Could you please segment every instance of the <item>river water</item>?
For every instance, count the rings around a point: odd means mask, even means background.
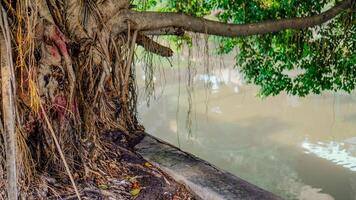
[[[242,76],[237,69],[233,68],[234,59],[232,55],[222,57],[214,56],[204,57],[200,50],[196,50],[197,54],[190,56],[180,54],[171,60],[172,68],[167,61],[156,61],[157,71],[153,79],[155,83],[155,94],[148,107],[145,95],[144,85],[145,77],[142,71],[143,63],[137,62],[137,72],[140,95],[138,108],[140,120],[146,128],[147,132],[159,138],[199,157],[256,185],[287,199],[316,200],[356,200],[356,94],[332,93],[325,93],[321,95],[310,95],[304,98],[290,96],[283,94],[273,97],[262,98],[258,96],[258,87],[245,83]],[[191,87],[186,88],[189,77],[193,85],[193,93]],[[188,110],[191,110],[191,116],[187,117]],[[193,124],[188,126],[189,118]],[[190,77],[186,74],[190,69]],[[192,67],[188,69],[189,62]],[[215,67],[202,67],[206,65]]]

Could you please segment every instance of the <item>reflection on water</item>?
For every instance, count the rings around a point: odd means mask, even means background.
[[[164,77],[156,74],[157,84],[162,77],[166,80],[164,85],[156,85],[157,99],[147,107],[143,97],[141,96],[139,106],[140,119],[146,127],[147,132],[168,142],[196,155],[261,187],[288,199],[319,200],[339,199],[344,200],[356,200],[356,95],[327,93],[319,96],[314,95],[304,98],[289,96],[283,94],[263,99],[257,97],[258,88],[245,84],[241,75],[237,70],[230,67],[217,67],[208,74],[197,63],[195,67],[198,71],[194,75],[195,87],[193,97],[193,117],[194,123],[191,137],[186,129],[186,113],[188,109],[187,94],[184,83],[186,73],[185,69],[163,67]],[[138,83],[142,86],[144,77],[138,69],[139,77],[143,77]],[[224,59],[231,67],[233,60],[228,57]],[[216,62],[212,60],[210,65],[221,66]],[[159,92],[164,88],[164,93]],[[181,57],[181,62],[185,60]]]
[[[351,138],[352,143],[350,144],[350,148],[349,150],[345,144],[346,143],[336,142],[333,141],[328,143],[319,142],[315,144],[308,142],[307,140],[302,143],[302,147],[307,151],[304,152],[308,153],[312,153],[316,155],[321,158],[331,161],[336,164],[344,167],[352,171],[356,171],[356,156],[353,156],[353,152],[356,153],[355,148],[356,148],[355,141],[354,141],[356,138]]]
[[[239,92],[239,87],[243,85],[243,80],[241,74],[237,71],[239,70],[233,70],[221,69],[218,74],[219,75],[209,74],[197,74],[194,78],[195,81],[202,81],[206,84],[210,84],[210,88],[212,93],[216,93],[219,91],[221,83],[228,86],[231,86],[234,90],[235,94]]]

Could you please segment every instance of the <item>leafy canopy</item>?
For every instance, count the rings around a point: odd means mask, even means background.
[[[276,95],[283,91],[293,95],[304,96],[312,93],[319,94],[323,91],[343,91],[350,92],[355,89],[356,83],[356,17],[355,8],[351,8],[332,20],[320,26],[303,30],[287,30],[275,33],[236,38],[219,38],[220,44],[219,53],[228,53],[237,47],[236,65],[240,68],[248,82],[261,86],[260,94],[263,96]],[[180,12],[199,17],[207,16],[218,12],[217,20],[224,22],[239,24],[251,23],[269,20],[315,15],[330,8],[336,3],[332,0],[245,0],[147,0],[138,4],[138,9],[146,10],[153,9],[165,11]]]

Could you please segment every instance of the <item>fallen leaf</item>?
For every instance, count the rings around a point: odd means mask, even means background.
[[[98,186],[100,189],[105,190],[109,189],[109,186],[104,184],[102,184]]]
[[[148,162],[145,162],[144,164],[146,167],[151,168],[152,166],[152,164]]]
[[[130,192],[130,193],[132,196],[136,196],[140,193],[141,189],[142,188],[134,188],[136,189],[132,189]]]

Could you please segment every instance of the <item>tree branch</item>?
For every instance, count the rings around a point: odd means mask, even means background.
[[[175,35],[180,36],[184,35],[184,31],[185,32],[182,28],[171,27],[167,27],[165,28],[164,28],[156,30],[150,30],[142,32],[141,33],[145,35],[152,35],[150,36],[157,35]]]
[[[169,48],[161,45],[148,37],[142,34],[139,34],[136,41],[138,45],[142,46],[145,50],[161,56],[164,57],[170,57],[173,55],[173,51]]]
[[[322,24],[330,20],[339,14],[344,10],[352,6],[352,5],[356,0],[344,0],[327,11],[317,15],[306,17],[302,17],[261,22],[257,23],[245,24],[237,25],[239,24],[228,24],[201,18],[195,17],[180,13],[145,12],[141,12],[126,10],[128,11],[122,13],[126,19],[136,23],[134,29],[144,31],[161,30],[165,28],[180,28],[184,30],[199,33],[203,33],[213,35],[231,37],[245,36],[275,32],[287,29],[302,29]]]

